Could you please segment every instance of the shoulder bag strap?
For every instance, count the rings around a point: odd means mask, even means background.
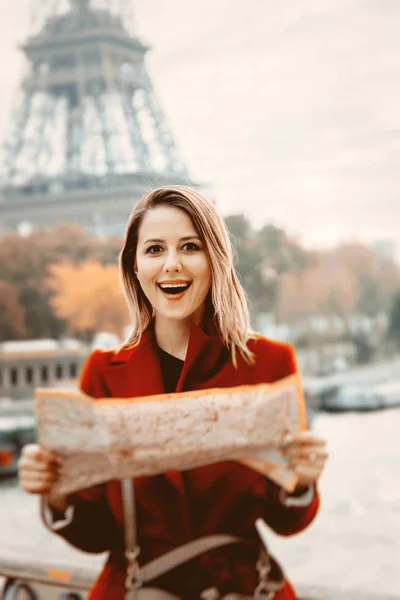
[[[193,540],[178,547],[153,560],[140,568],[141,576],[143,582],[147,582],[157,578],[167,572],[195,558],[203,553],[234,543],[246,543],[245,540],[235,536],[220,534],[206,536]]]
[[[136,511],[135,500],[134,483],[131,478],[126,478],[121,480],[121,487],[123,508],[124,524],[125,556],[127,560],[127,568],[125,584],[126,591],[125,600],[135,600],[137,597],[137,590],[141,587],[142,583],[138,559],[140,549],[137,543],[137,534]]]
[[[248,545],[249,541],[239,537],[225,534],[206,536],[193,540],[174,549],[151,561],[139,568],[138,558],[140,550],[137,544],[137,530],[134,487],[133,479],[127,478],[121,481],[125,530],[125,555],[128,562],[125,586],[127,590],[125,600],[135,600],[137,590],[145,583],[155,579],[167,572],[195,558],[203,553],[232,544],[238,543]],[[268,583],[272,584],[274,590],[280,589],[284,582],[284,576],[278,564],[269,554],[265,536],[266,523],[259,518],[255,524],[262,541],[261,551],[257,565],[260,581],[259,592],[267,591]],[[279,581],[268,581],[271,568],[271,559],[279,574]]]

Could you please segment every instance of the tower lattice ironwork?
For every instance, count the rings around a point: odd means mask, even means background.
[[[145,55],[149,48],[134,33],[134,23],[129,0],[33,0],[31,34],[22,47],[27,59],[28,69],[20,87],[20,99],[11,120],[12,130],[7,136],[4,149],[2,196],[0,202],[0,227],[7,230],[27,221],[33,225],[51,224],[63,220],[72,220],[97,233],[110,234],[120,231],[137,197],[150,187],[165,184],[191,184],[190,178],[167,124],[145,65]]]

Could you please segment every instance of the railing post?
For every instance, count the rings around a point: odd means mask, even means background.
[[[35,589],[37,586],[28,582],[24,582],[13,579],[7,579],[2,590],[0,590],[0,600],[47,600],[51,597],[52,600],[84,600],[84,596],[79,593],[71,591],[67,592],[62,591],[61,593],[51,586],[45,586],[45,591],[43,596]]]
[[[14,581],[11,580],[11,585],[9,585],[10,580],[7,580],[5,587],[5,592],[3,596],[3,600],[40,600],[35,593],[28,584],[23,583]]]

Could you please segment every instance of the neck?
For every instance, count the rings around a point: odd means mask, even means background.
[[[166,352],[182,360],[185,360],[191,328],[193,323],[200,325],[202,321],[202,315],[194,315],[187,319],[175,320],[168,319],[156,314],[154,329],[156,340],[159,347]]]

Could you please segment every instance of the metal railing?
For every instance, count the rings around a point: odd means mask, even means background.
[[[46,560],[29,556],[0,553],[0,577],[3,581],[0,590],[0,600],[85,600],[89,589],[93,583],[97,574],[97,569],[86,565],[82,567],[67,565],[63,563]]]
[[[98,568],[87,565],[78,567],[78,566],[32,557],[10,554],[2,552],[0,556],[0,600],[86,600],[89,589],[97,576]],[[398,594],[387,594],[377,591],[368,593],[335,589],[329,589],[325,587],[303,587],[300,591],[300,600],[398,600]]]

